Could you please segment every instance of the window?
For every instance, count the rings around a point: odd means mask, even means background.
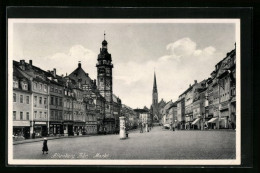
[[[23,120],[23,112],[20,112],[20,120]]]
[[[55,111],[55,120],[59,119],[58,118],[58,111]]]
[[[48,104],[47,103],[47,98],[44,98],[44,105]]]
[[[39,104],[42,104],[42,97],[39,97]]]
[[[51,119],[55,118],[54,117],[54,111],[51,111]]]
[[[63,112],[59,111],[59,119],[62,120],[62,113]]]
[[[28,87],[27,83],[24,83],[24,85],[23,89],[26,90],[28,89]]]
[[[67,95],[67,91],[65,89],[65,95]]]
[[[29,120],[29,112],[27,112],[26,115],[26,120]]]
[[[51,97],[51,105],[54,105],[54,97]]]
[[[58,93],[58,89],[56,88],[55,87],[55,92]]]
[[[23,103],[23,95],[20,95],[20,103]]]
[[[38,89],[37,88],[37,83],[34,83],[33,86],[34,90]]]
[[[47,112],[44,112],[44,118],[47,119]]]
[[[44,92],[47,92],[47,85],[44,85]]]
[[[37,111],[34,111],[34,118],[38,117],[37,116]]]
[[[58,98],[56,96],[55,100],[55,104],[57,107],[58,103]]]
[[[60,88],[59,93],[62,94],[62,90]]]
[[[52,86],[50,90],[51,90],[52,93],[54,90],[54,88]]]
[[[42,118],[42,112],[40,110],[40,118]]]
[[[62,98],[59,98],[59,106],[62,106]]]
[[[42,84],[40,84],[39,87],[40,90],[42,90]]]
[[[26,96],[26,103],[29,104],[29,96]]]
[[[13,102],[16,102],[16,93],[13,93]]]
[[[34,107],[37,107],[37,96],[34,96]]]
[[[18,81],[13,81],[13,86],[14,88],[18,88]]]
[[[13,111],[13,120],[16,120],[16,111]]]

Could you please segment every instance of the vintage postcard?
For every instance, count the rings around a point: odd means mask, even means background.
[[[241,161],[240,71],[240,19],[77,19],[49,19],[9,18],[8,24],[8,164],[13,165],[239,165]]]

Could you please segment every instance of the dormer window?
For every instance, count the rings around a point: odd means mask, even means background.
[[[22,89],[24,90],[28,90],[28,84],[23,82],[22,85]]]
[[[39,87],[40,90],[42,90],[42,84],[40,84]]]
[[[18,88],[18,81],[13,81],[13,88]]]

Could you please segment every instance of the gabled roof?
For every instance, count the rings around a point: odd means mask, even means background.
[[[92,85],[92,81],[88,74],[89,73],[87,73],[81,68],[81,64],[79,64],[77,68],[68,76],[73,79],[77,82],[78,82],[78,79],[81,79],[81,84],[87,84]]]

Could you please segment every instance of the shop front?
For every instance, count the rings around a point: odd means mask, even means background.
[[[83,131],[85,131],[85,122],[74,122],[74,128],[73,126],[74,136],[79,136],[83,134]]]
[[[62,122],[50,122],[49,129],[49,135],[52,136],[58,136],[64,134]]]
[[[202,119],[198,118],[194,120],[191,124],[193,127],[193,129],[201,129],[201,127],[200,120]]]
[[[85,130],[86,134],[97,134],[98,133],[97,122],[86,122],[86,125]]]
[[[185,125],[185,129],[188,130],[192,129],[193,125],[192,127],[193,117],[193,115],[194,114],[190,113],[186,115],[185,120],[186,121]]]
[[[14,121],[13,124],[13,138],[14,140],[18,140],[29,139],[30,137],[30,121]]]
[[[229,104],[228,102],[224,102],[220,104],[220,115],[219,124],[219,128],[224,129],[232,128],[230,126],[229,120],[230,122],[229,116],[230,118],[229,113]]]
[[[219,122],[219,118],[218,117],[214,117],[212,118],[207,122],[209,130],[210,129],[217,129]]]
[[[64,121],[63,126],[63,130],[64,136],[74,136],[73,126],[74,122],[72,121]]]
[[[34,121],[33,125],[34,129],[33,127],[33,133],[32,137],[34,138],[38,138],[45,137],[48,135],[47,122],[39,121]]]

